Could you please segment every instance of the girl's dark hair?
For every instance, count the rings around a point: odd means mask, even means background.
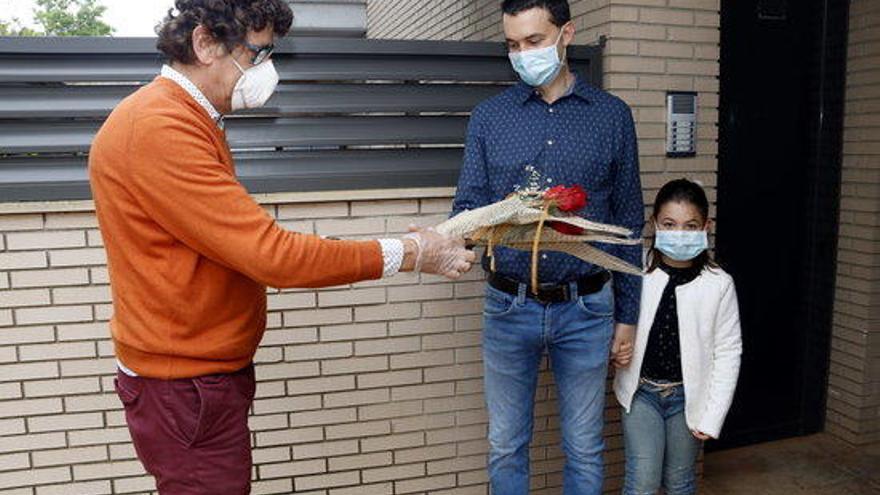
[[[283,0],[175,0],[176,15],[171,8],[164,20],[156,29],[158,36],[157,48],[171,61],[191,65],[196,59],[192,44],[192,33],[198,25],[205,26],[213,37],[230,51],[245,40],[248,32],[265,30],[268,26],[272,28],[276,36],[282,37],[288,33],[293,21],[293,13],[289,5]]]
[[[656,221],[663,206],[671,202],[677,202],[689,204],[696,207],[703,219],[704,223],[709,220],[709,202],[705,192],[701,186],[695,182],[683,178],[668,182],[659,191],[654,201],[652,218]],[[655,247],[656,240],[652,240],[647,257],[647,272],[652,272],[661,264],[662,258],[661,254]],[[707,250],[696,257],[693,261],[693,267],[701,271],[705,268],[714,268],[718,267]]]
[[[570,8],[567,0],[504,0],[502,3],[502,10],[504,14],[511,15],[516,15],[523,11],[529,10],[533,8],[541,8],[547,10],[550,14],[551,20],[556,27],[561,27],[568,23],[571,19]]]

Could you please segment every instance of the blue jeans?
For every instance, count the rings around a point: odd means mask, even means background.
[[[643,383],[635,393],[629,414],[624,411],[622,421],[623,425],[626,461],[623,495],[654,495],[663,486],[667,495],[687,495],[696,493],[695,464],[701,448],[702,442],[693,436],[685,421],[685,401],[683,385],[679,385],[665,391],[653,385]]]
[[[613,297],[610,282],[598,292],[563,303],[542,304],[526,296],[526,286],[521,284],[517,297],[487,286],[484,314],[483,348],[485,392],[489,417],[489,477],[493,495],[527,495],[529,488],[529,445],[532,437],[534,400],[540,364],[544,351],[548,353],[557,388],[563,450],[566,456],[563,477],[563,495],[592,495],[601,493],[603,481],[603,414],[610,345],[613,334]]]

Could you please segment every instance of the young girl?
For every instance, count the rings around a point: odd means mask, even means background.
[[[702,441],[718,437],[732,400],[740,366],[741,342],[737,298],[732,278],[713,262],[708,253],[709,205],[705,192],[698,184],[685,179],[668,182],[659,192],[654,204],[653,217],[656,227],[656,238],[649,252],[641,297],[641,312],[634,349],[630,351],[631,363],[626,355],[617,356],[618,369],[614,383],[616,397],[623,407],[623,427],[626,459],[624,495],[655,495],[662,485],[667,495],[683,495],[696,493],[695,466]]]

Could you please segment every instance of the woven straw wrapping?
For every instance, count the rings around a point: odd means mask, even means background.
[[[497,245],[528,251],[537,245],[540,250],[559,251],[575,256],[582,260],[610,270],[637,275],[641,275],[641,270],[630,264],[587,243],[600,243],[630,245],[641,245],[642,239],[630,239],[631,231],[621,227],[594,222],[575,216],[547,216],[540,200],[532,200],[511,194],[507,199],[477,209],[465,211],[438,225],[435,230],[446,235],[465,238],[492,248]],[[546,227],[540,229],[540,239],[535,240],[543,216],[543,221],[564,223],[584,229],[582,235],[567,235]]]

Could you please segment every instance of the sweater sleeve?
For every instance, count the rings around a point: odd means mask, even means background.
[[[128,143],[127,181],[124,185],[151,219],[181,242],[210,259],[239,272],[262,284],[279,288],[332,286],[381,277],[383,268],[382,251],[379,242],[326,240],[317,236],[291,232],[280,227],[235,178],[233,169],[221,162],[220,153],[204,129],[185,120],[164,116],[152,116],[136,122]]]
[[[734,283],[730,280],[722,294],[719,309],[716,317],[712,369],[709,381],[706,409],[698,426],[699,431],[714,438],[719,437],[724,421],[732,403],[739,373],[742,348],[740,321],[736,291]]]

